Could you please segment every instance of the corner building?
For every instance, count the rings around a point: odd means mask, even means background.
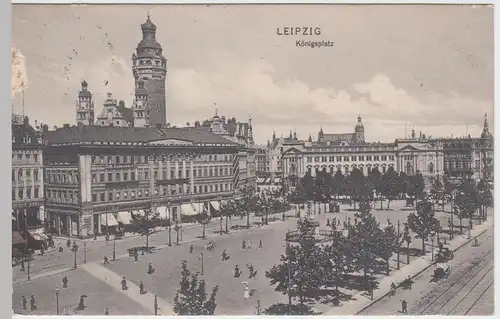
[[[238,155],[239,145],[202,128],[137,128],[131,127],[67,126],[50,132],[44,132],[46,147],[44,155],[46,194],[46,207],[48,222],[51,232],[60,235],[84,238],[104,233],[106,228],[118,222],[127,223],[121,216],[131,216],[132,212],[151,206],[157,210],[163,218],[182,221],[182,215],[191,215],[199,212],[209,204],[233,196],[235,188],[232,182],[234,178],[233,161]]]

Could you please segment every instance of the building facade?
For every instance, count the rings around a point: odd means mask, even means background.
[[[44,132],[47,147],[44,156],[46,191],[46,203],[47,219],[51,231],[60,235],[87,237],[102,233],[119,222],[125,224],[133,212],[140,212],[149,205],[155,208],[163,218],[180,219],[185,215],[201,212],[192,207],[204,208],[207,202],[217,201],[233,196],[235,187],[233,184],[235,172],[232,165],[238,154],[239,145],[200,128],[181,128],[183,129],[80,126],[81,127],[65,127],[49,132]]]
[[[18,231],[42,226],[45,220],[44,181],[43,156],[43,143],[42,138],[38,131],[30,125],[28,117],[13,115],[12,124],[12,229]]]

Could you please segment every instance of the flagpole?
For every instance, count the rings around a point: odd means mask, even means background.
[[[24,87],[24,83],[22,83],[22,108],[23,120],[24,122],[25,112],[25,102]]]

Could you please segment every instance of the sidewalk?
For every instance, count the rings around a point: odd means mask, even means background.
[[[332,308],[333,309],[323,314],[326,315],[336,316],[343,315],[355,315],[372,305],[389,294],[391,283],[399,283],[408,277],[413,278],[431,266],[432,266],[432,253],[428,253],[400,269],[400,270],[394,272],[389,276],[384,276],[379,283],[379,289],[374,290],[373,295],[373,300],[368,299],[365,292],[361,292],[353,296],[351,300],[346,302],[340,306]],[[459,235],[449,242],[449,248],[451,251],[455,251],[466,245],[468,243],[485,232],[493,225],[493,215],[487,221],[471,230],[471,236],[469,239],[468,234]]]
[[[153,315],[154,313],[154,305],[155,295],[150,292],[143,294],[139,294],[140,290],[138,286],[131,281],[127,279],[127,290],[121,290],[121,282],[122,278],[114,272],[102,266],[95,263],[82,265],[83,269],[101,281],[105,282],[106,284],[130,298],[138,303],[146,309],[150,309]],[[171,304],[162,299],[157,297],[157,305],[162,315],[174,315]]]

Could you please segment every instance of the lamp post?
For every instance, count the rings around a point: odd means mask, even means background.
[[[84,263],[85,265],[87,260],[86,257],[86,242],[85,241],[83,242],[84,248]]]
[[[116,259],[116,239],[114,236],[113,241],[113,249],[112,260],[115,261]]]
[[[169,212],[168,229],[168,246],[172,246],[171,235],[171,230],[172,216],[172,212],[171,210],[172,208],[169,200],[167,203],[168,210]]]
[[[201,263],[201,274],[203,277],[204,273],[204,249],[201,249],[200,253]]]
[[[155,293],[154,304],[154,313],[156,317],[158,314],[158,307],[157,296]]]
[[[72,248],[72,249],[74,253],[74,267],[72,268],[77,269],[77,255],[78,247],[75,242]]]
[[[30,267],[31,255],[31,251],[29,251],[28,254],[28,259],[27,274],[27,279],[29,282],[31,278],[30,277]]]
[[[56,314],[58,315],[60,314],[59,309],[59,292],[60,292],[59,288],[57,288],[55,289],[56,299]]]

